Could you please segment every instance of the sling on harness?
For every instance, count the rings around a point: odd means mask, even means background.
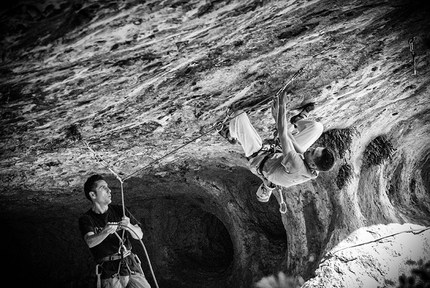
[[[127,256],[123,257],[122,255],[116,255],[116,254],[99,259],[99,261],[104,261],[96,265],[97,287],[97,288],[101,288],[101,277],[103,269],[103,265],[105,262],[112,261],[120,260],[118,264],[118,268],[117,273],[113,274],[110,278],[118,277],[120,276],[120,272],[122,264],[123,266],[124,264],[130,274],[134,274],[138,271],[133,271],[125,260],[125,258],[129,257],[133,257],[134,260],[137,264],[137,268],[139,269],[138,273],[144,274],[142,269],[141,266],[141,262],[138,256],[137,255],[130,252]]]
[[[256,168],[258,175],[262,176],[265,180],[270,182],[265,176],[263,173],[263,169],[266,162],[271,156],[275,153],[281,152],[280,147],[274,140],[272,144],[264,144],[259,151],[255,152],[251,156],[247,157],[248,162],[249,161],[254,158],[261,155],[265,155],[263,159],[259,162]]]
[[[139,268],[139,272],[143,274],[142,268],[140,266],[140,259],[128,249],[124,246],[125,240],[125,231],[124,229],[121,238],[115,230],[115,235],[119,238],[119,245],[118,252],[116,253],[96,260],[97,265],[96,266],[97,288],[101,288],[101,276],[103,269],[103,264],[106,262],[121,260],[118,263],[118,268],[116,273],[111,276],[110,278],[119,277],[122,265],[126,265],[125,266],[130,274],[136,273],[132,271],[128,264],[125,260],[125,258],[133,256],[138,264]]]

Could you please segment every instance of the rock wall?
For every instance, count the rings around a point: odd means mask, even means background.
[[[316,271],[316,277],[306,282],[302,287],[324,287],[328,286],[333,287],[400,287],[399,277],[403,275],[411,276],[411,271],[424,265],[423,257],[427,257],[430,253],[430,241],[429,228],[421,226],[408,224],[395,224],[383,225],[379,224],[358,229],[333,249],[323,260]],[[418,285],[423,282],[416,281],[415,283],[408,283],[413,287],[412,285]],[[428,283],[428,280],[423,277],[424,283]]]
[[[90,207],[82,192],[82,184],[90,174],[105,174],[114,192],[114,202],[121,202],[118,182],[104,165],[104,161],[124,179],[126,203],[146,232],[144,238],[161,287],[249,287],[262,277],[282,270],[288,275],[302,275],[310,287],[325,277],[340,276],[331,284],[346,285],[343,269],[324,272],[324,263],[330,263],[326,253],[355,237],[358,242],[367,239],[366,228],[381,236],[391,231],[391,223],[428,226],[430,221],[429,146],[429,4],[425,1],[255,1],[46,1],[24,1],[6,7],[0,14],[1,29],[0,98],[1,107],[0,214],[9,234],[1,240],[11,262],[6,271],[27,285],[49,287],[90,287],[94,280],[94,263],[78,232],[76,219]],[[288,87],[293,102],[314,100],[318,105],[310,117],[324,124],[325,132],[315,145],[327,145],[336,151],[339,160],[332,171],[321,173],[317,180],[281,191],[288,207],[286,215],[278,213],[280,196],[277,192],[267,204],[256,201],[255,192],[261,180],[250,172],[239,145],[231,145],[216,133],[214,124],[225,118],[227,109],[247,108],[270,97],[302,67],[302,72]],[[264,139],[271,137],[274,123],[266,103],[250,111],[250,119]],[[374,258],[357,258],[369,275],[382,267],[364,264],[386,261],[384,257]],[[381,272],[372,278],[376,285],[396,286],[395,277]],[[151,281],[142,248],[134,244]],[[412,261],[429,261],[428,250],[422,249],[422,258]],[[409,251],[405,249],[401,259],[407,259]],[[25,269],[17,269],[25,259]]]

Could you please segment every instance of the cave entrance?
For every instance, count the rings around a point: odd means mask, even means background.
[[[203,200],[177,197],[161,197],[156,199],[144,200],[139,206],[138,215],[142,216],[141,220],[144,233],[144,243],[148,245],[157,279],[161,286],[168,287],[229,287],[228,281],[232,272],[234,252],[233,244],[228,231],[224,224],[214,214],[207,212],[204,208],[205,204]]]

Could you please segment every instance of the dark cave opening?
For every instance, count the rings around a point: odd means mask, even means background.
[[[427,216],[430,212],[430,158],[430,154],[427,154],[423,159],[420,171],[421,181],[422,185],[418,185],[416,179],[411,180],[409,185],[412,199],[414,204],[422,210]]]
[[[427,156],[424,163],[422,166],[421,171],[421,175],[426,192],[426,194],[430,195],[430,156]]]
[[[137,214],[141,217],[142,229],[146,231],[143,240],[151,253],[151,260],[157,273],[157,281],[165,287],[228,287],[228,281],[232,273],[234,253],[233,244],[228,231],[224,224],[213,214],[204,210],[203,200],[199,201],[191,198],[171,197],[162,197],[149,200],[144,200],[142,204],[137,205],[139,210]]]

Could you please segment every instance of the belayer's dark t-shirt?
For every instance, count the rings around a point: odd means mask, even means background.
[[[97,214],[91,209],[79,218],[79,226],[82,236],[84,236],[89,232],[99,233],[104,228],[108,222],[117,222],[121,221],[123,213],[121,205],[109,205],[107,211],[102,214]],[[119,237],[122,237],[124,232],[124,245],[129,250],[131,249],[130,236],[128,231],[124,230],[117,230],[118,236],[115,233],[109,235],[99,244],[89,249],[96,261],[101,258],[112,255],[118,252],[120,243]],[[130,219],[131,224],[135,225],[136,223],[135,219]],[[128,210],[126,210],[126,216],[130,218],[130,214]]]

